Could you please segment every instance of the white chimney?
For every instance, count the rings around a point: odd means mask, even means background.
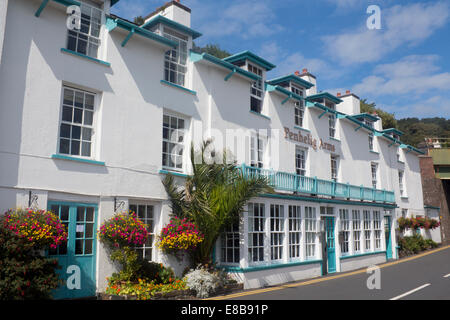
[[[302,79],[311,83],[315,85],[309,89],[306,90],[306,96],[308,96],[316,94],[317,92],[316,83],[317,85],[316,77],[308,72],[307,68],[303,69],[301,74],[297,75]]]
[[[145,22],[149,21],[158,15],[160,15],[166,18],[176,22],[187,27],[191,28],[191,9],[181,4],[179,0],[175,0],[177,1],[172,1],[168,2],[161,7],[155,10],[155,11],[145,18]]]
[[[336,105],[336,110],[346,114],[351,115],[360,114],[360,101],[359,97],[347,90],[345,95],[340,95],[340,93],[338,93],[337,97],[344,101]]]

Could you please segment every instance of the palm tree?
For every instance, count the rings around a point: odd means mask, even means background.
[[[223,160],[221,164],[207,164],[204,160],[204,153],[209,147],[212,142],[208,140],[201,145],[201,163],[195,163],[195,152],[192,144],[191,149],[191,161],[194,175],[187,177],[183,189],[176,185],[172,175],[168,174],[163,181],[164,186],[171,202],[172,215],[187,219],[195,223],[204,235],[203,241],[192,254],[192,263],[210,264],[214,246],[218,238],[225,228],[239,221],[240,214],[249,200],[263,193],[274,191],[269,185],[267,178],[260,176],[245,177],[236,163],[226,163],[225,150],[223,154]]]

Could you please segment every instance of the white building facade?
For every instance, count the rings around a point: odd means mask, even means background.
[[[335,95],[318,91],[316,77],[305,70],[274,79],[267,79],[267,73],[276,66],[248,50],[223,59],[191,50],[193,41],[202,35],[191,28],[191,10],[176,1],[169,2],[145,18],[145,23],[139,26],[109,13],[110,9],[118,0],[3,0],[0,6],[0,210],[16,207],[32,207],[54,210],[69,227],[68,245],[48,254],[58,257],[63,267],[61,275],[68,278],[67,266],[78,265],[82,276],[81,289],[60,288],[57,297],[76,297],[93,295],[106,287],[106,279],[114,270],[95,234],[102,221],[123,210],[132,209],[149,225],[152,238],[140,251],[148,260],[165,262],[179,272],[183,267],[156,249],[154,241],[159,231],[169,220],[170,205],[161,180],[170,172],[181,181],[190,173],[188,153],[192,141],[198,147],[203,139],[212,138],[217,149],[229,148],[246,174],[260,174],[268,177],[277,192],[251,200],[242,214],[241,224],[229,228],[217,243],[213,258],[248,288],[255,288],[360,268],[397,258],[395,227],[396,216],[425,214],[418,157],[420,151],[401,142],[401,132],[383,127],[379,116],[360,113],[358,97],[350,92]],[[81,7],[81,29],[68,30],[68,9],[72,5]]]

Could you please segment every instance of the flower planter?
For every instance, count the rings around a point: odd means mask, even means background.
[[[192,300],[197,299],[196,295],[194,290],[186,289],[188,290],[176,290],[169,292],[157,292],[152,296],[151,300]],[[236,283],[228,285],[216,291],[212,296],[218,296],[226,294],[230,294],[239,291],[243,291],[243,284]],[[98,300],[137,300],[137,297],[133,295],[113,295],[104,293],[100,293],[96,296]]]

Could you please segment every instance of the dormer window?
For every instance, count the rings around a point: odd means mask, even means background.
[[[185,35],[164,26],[163,36],[178,43],[177,47],[170,50],[166,52],[165,56],[164,69],[164,80],[181,86],[185,86],[185,77],[187,69],[187,64],[188,42],[189,38]]]
[[[262,111],[263,97],[264,93],[263,88],[263,70],[249,63],[248,66],[248,71],[253,73],[261,77],[262,78],[258,80],[253,83],[251,87],[250,94],[251,92],[250,105],[250,110],[254,112],[261,113]]]

